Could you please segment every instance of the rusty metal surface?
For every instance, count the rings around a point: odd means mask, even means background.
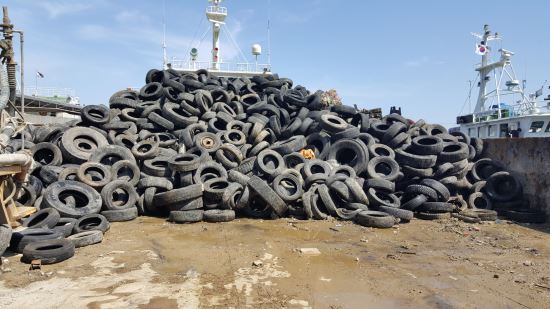
[[[521,138],[519,139],[496,139],[484,140],[484,156],[498,160],[505,164],[520,180],[523,185],[525,195],[529,201],[530,207],[541,210],[546,212],[548,218],[550,218],[550,160],[549,156],[550,152],[550,138]]]

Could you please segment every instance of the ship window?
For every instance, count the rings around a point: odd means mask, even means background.
[[[504,124],[500,124],[500,137],[507,137],[507,135],[509,131],[508,124],[506,123]]]
[[[545,132],[550,132],[550,122],[549,122],[545,130]]]
[[[477,137],[475,128],[469,128],[468,131],[468,135],[471,137]]]
[[[496,137],[497,135],[496,126],[494,125],[489,125],[488,129],[488,133],[489,137]]]
[[[542,128],[544,124],[544,121],[533,121],[531,125],[529,131],[529,133],[537,133],[542,131]]]

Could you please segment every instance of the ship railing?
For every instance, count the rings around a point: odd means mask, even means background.
[[[209,6],[208,8],[207,6],[206,12],[209,13],[225,14],[226,16],[227,12],[227,8],[225,7],[213,6]]]
[[[243,63],[224,62],[218,62],[215,68],[213,63],[206,61],[199,61],[191,62],[183,60],[172,60],[170,64],[173,69],[180,70],[193,70],[206,69],[213,72],[218,71],[241,72],[245,73],[249,72],[251,73],[255,72],[259,73],[271,71],[271,64],[265,64],[248,63],[242,62]]]
[[[46,97],[50,98],[59,97],[76,97],[76,91],[72,88],[45,87],[25,87],[24,90],[25,95],[35,96],[40,97]],[[19,88],[15,91],[19,96],[21,92]]]
[[[474,118],[474,122],[501,119],[505,119],[528,115],[533,114],[550,113],[550,103],[542,101],[538,101],[534,102],[521,103],[513,105],[500,105],[500,115],[499,113],[499,109],[495,108],[473,114]]]

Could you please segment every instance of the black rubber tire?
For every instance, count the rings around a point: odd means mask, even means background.
[[[382,191],[377,191],[373,188],[368,189],[366,193],[371,206],[372,205],[375,207],[381,206],[385,206],[399,208],[400,206],[400,201],[398,197],[394,194],[390,193],[386,193]]]
[[[135,159],[140,160],[145,160],[154,158],[158,156],[160,152],[159,144],[158,140],[142,140],[141,142],[135,143],[131,149],[131,152],[135,158]]]
[[[230,170],[228,173],[228,179],[233,182],[238,183],[244,187],[247,186],[248,182],[250,181],[250,177],[241,173],[236,170]]]
[[[469,148],[467,144],[459,142],[446,142],[442,151],[438,155],[438,161],[441,162],[452,162],[450,163],[456,162],[467,159],[469,155]]]
[[[10,241],[12,237],[12,227],[6,224],[0,224],[0,257],[2,256],[5,251],[10,245]]]
[[[406,165],[401,165],[401,170],[406,177],[411,178],[418,177],[425,178],[432,177],[434,173],[433,168],[427,168],[421,169],[423,168],[417,168]]]
[[[381,228],[391,228],[395,223],[395,218],[391,215],[384,212],[376,211],[361,211],[354,217],[354,222],[358,224],[366,227]]]
[[[477,217],[482,221],[495,221],[497,218],[497,212],[493,210],[487,209],[470,209],[460,212],[461,216],[462,215],[473,217],[475,216]]]
[[[73,234],[79,233],[92,230],[98,230],[104,233],[110,229],[110,224],[108,220],[103,215],[99,214],[90,214],[92,215],[87,215],[80,218],[76,221],[73,230]]]
[[[296,135],[284,140],[275,143],[271,148],[273,150],[284,156],[290,153],[297,152],[307,147],[307,139],[302,135]]]
[[[439,220],[452,218],[449,212],[441,213],[431,213],[421,212],[417,212],[416,214],[415,212],[415,217],[419,219],[426,220]]]
[[[227,209],[224,210],[216,209],[205,210],[203,216],[203,220],[207,222],[226,222],[233,221],[235,218],[235,212],[236,211]]]
[[[101,195],[103,203],[103,210],[120,210],[135,207],[136,203],[137,203],[138,195],[133,185],[127,181],[121,180],[115,180],[106,185],[101,191]]]
[[[434,167],[437,161],[437,156],[433,155],[417,155],[404,151],[400,149],[395,149],[396,157],[396,161],[401,164],[410,166],[416,168],[424,169]]]
[[[46,185],[50,185],[58,180],[59,176],[59,175],[64,169],[63,167],[57,166],[46,165],[41,167],[40,166],[39,173],[38,172],[41,181]]]
[[[401,220],[401,222],[408,222],[413,219],[414,215],[412,211],[405,209],[398,208],[385,206],[379,206],[379,211],[385,212]]]
[[[272,186],[275,192],[287,203],[292,203],[302,197],[303,191],[302,185],[300,180],[297,176],[288,174],[281,174],[276,177],[273,181]]]
[[[63,159],[68,162],[79,164],[89,160],[93,152],[97,149],[109,145],[107,138],[95,130],[90,128],[80,127],[74,127],[65,131],[62,136],[60,143],[60,149],[63,155]]]
[[[280,174],[285,168],[285,164],[282,156],[277,152],[273,150],[264,150],[257,155],[254,167],[254,172],[259,175],[267,177],[271,179]]]
[[[31,243],[39,241],[54,239],[59,239],[63,238],[63,234],[61,232],[43,228],[39,229],[28,229],[21,231],[17,232],[13,232],[11,237],[10,244],[10,250],[20,253],[23,252],[24,248]]]
[[[210,202],[218,203],[221,202],[223,194],[229,188],[230,184],[227,180],[227,178],[214,178],[207,181],[203,183],[203,197]]]
[[[455,209],[455,205],[450,203],[444,202],[425,202],[417,209],[422,212],[433,213],[438,213],[453,212]]]
[[[371,178],[380,178],[385,179],[389,181],[393,181],[397,179],[399,171],[400,171],[398,163],[389,156],[380,156],[372,158],[368,163],[367,168],[367,175]]]
[[[20,260],[25,263],[30,263],[34,260],[40,260],[42,265],[46,265],[58,263],[66,260],[74,256],[75,251],[75,247],[73,243],[66,239],[51,239],[34,242],[29,244],[22,250],[23,255]]]
[[[184,154],[179,154],[171,158],[169,162],[169,166],[172,171],[179,172],[191,172],[196,170],[199,166],[201,162],[201,158],[194,154],[186,153]]]
[[[171,190],[166,192],[158,193],[154,196],[154,202],[156,207],[165,207],[170,205],[174,205],[181,204],[199,197],[203,195],[203,183],[187,186],[182,188]]]
[[[437,192],[438,196],[438,200],[440,201],[447,202],[450,197],[450,193],[446,186],[436,180],[427,178],[428,179],[423,179],[419,184],[424,185],[433,189]]]
[[[487,180],[486,192],[489,197],[494,201],[501,202],[506,202],[512,200],[518,196],[521,192],[521,185],[518,180],[514,176],[507,172],[496,172],[490,176]]]
[[[60,218],[56,225],[52,229],[60,232],[65,236],[63,237],[67,237],[71,235],[73,231],[75,223],[76,223],[77,219],[71,218]]]
[[[169,215],[168,221],[176,223],[194,223],[199,222],[203,220],[204,210],[188,210],[186,211],[171,211]]]
[[[137,185],[140,179],[140,170],[138,166],[134,162],[127,160],[122,160],[115,163],[111,168],[111,172],[113,181],[124,181],[128,183],[133,186]]]
[[[79,181],[99,191],[106,185],[112,181],[112,176],[110,167],[104,165],[100,163],[94,162],[86,162],[80,166],[77,173],[77,177]]]
[[[169,191],[173,189],[173,184],[169,179],[162,177],[157,177],[150,176],[142,178],[141,178],[138,183],[137,188],[140,190],[144,190],[151,187],[166,191]]]
[[[433,189],[427,186],[418,184],[411,184],[413,185],[408,185],[405,190],[405,193],[408,194],[415,196],[421,194],[425,196],[431,201],[438,201],[438,192]]]
[[[136,161],[132,153],[129,149],[116,145],[109,145],[104,147],[100,147],[93,152],[91,154],[89,158],[89,162],[97,162],[105,165],[112,166],[117,162],[123,160],[127,160],[131,161],[135,163]]]
[[[279,216],[283,216],[287,210],[288,206],[266,182],[260,178],[256,176],[252,176],[248,185],[251,191],[255,193],[263,202],[274,210]]]
[[[60,214],[56,209],[52,208],[48,208],[46,209],[42,209],[33,214],[29,217],[24,220],[22,226],[29,228],[47,228],[51,229],[57,224],[60,219]]]
[[[324,175],[328,177],[330,174],[331,170],[331,166],[325,161],[317,159],[309,159],[311,160],[306,160],[306,161],[302,169],[302,171],[304,178],[307,178],[315,174],[320,174]]]
[[[367,190],[370,188],[375,188],[373,189],[384,191],[388,193],[391,193],[395,191],[395,183],[392,182],[386,179],[380,178],[374,178],[370,179],[366,179],[364,184],[363,187]]]
[[[75,247],[75,248],[84,247],[90,245],[96,244],[102,242],[103,238],[103,234],[101,231],[97,230],[90,230],[92,231],[87,231],[71,235],[71,236],[67,237],[67,239],[73,243]]]
[[[223,165],[226,169],[230,169],[238,167],[244,158],[244,157],[240,149],[236,146],[232,144],[224,144],[216,151],[216,157],[217,161]]]
[[[82,108],[81,113],[82,122],[90,125],[99,126],[108,123],[110,120],[110,113],[109,108],[103,105],[87,105]]]
[[[436,155],[440,154],[443,150],[444,146],[443,140],[436,136],[422,135],[424,136],[419,136],[412,139],[411,147],[408,149],[412,153],[419,155]]]
[[[121,222],[130,221],[136,219],[138,216],[138,212],[137,207],[134,206],[129,208],[116,210],[106,210],[101,212],[102,215],[110,222]]]
[[[368,150],[361,146],[360,142],[353,140],[341,140],[331,145],[327,155],[327,160],[335,160],[337,163],[350,166],[357,172],[355,173],[359,175],[367,169],[367,165],[369,158]]]
[[[72,180],[74,181],[78,180],[78,176],[77,175],[79,168],[79,166],[68,166],[70,167],[65,167],[58,175],[58,181]]]
[[[54,208],[59,212],[62,217],[79,218],[85,215],[98,213],[101,210],[102,202],[100,194],[91,187],[82,183],[74,181],[62,181],[51,184],[44,192],[44,197],[42,203],[45,208],[49,207]],[[65,198],[72,197],[76,204],[72,205],[65,202]]]
[[[371,158],[382,156],[387,157],[391,157],[389,158],[395,159],[395,153],[392,148],[388,146],[383,144],[374,143],[370,145],[367,145],[369,152]]]
[[[32,155],[34,160],[39,163],[43,165],[51,165],[58,166],[62,164],[63,158],[62,153],[58,146],[52,143],[48,142],[43,142],[34,145],[31,149]]]
[[[214,162],[205,162],[207,163],[202,163],[196,171],[194,177],[193,175],[193,180],[195,184],[201,184],[212,178],[227,178],[227,171],[221,164]]]
[[[358,183],[356,179],[352,178],[348,178],[344,180],[344,184],[348,187],[351,197],[353,198],[355,202],[360,203],[365,205],[369,205],[369,200],[367,195],[360,184]]]
[[[403,204],[402,203],[401,208],[413,211],[415,210],[426,202],[428,201],[428,197],[422,194],[419,194],[414,197]]]
[[[320,121],[319,123],[321,128],[326,131],[331,133],[335,133],[343,131],[347,128],[348,128],[349,124],[343,119],[337,116],[329,114],[323,114],[325,115],[321,115]]]
[[[546,223],[546,218],[545,214],[539,211],[531,209],[525,208],[520,208],[518,209],[508,210],[504,211],[504,215],[509,219],[516,222],[525,223]]]
[[[149,176],[158,177],[171,178],[173,175],[173,171],[169,167],[169,158],[160,156],[155,158],[144,160],[142,166],[142,172]]]
[[[469,208],[476,209],[476,208],[483,209],[492,209],[492,202],[485,193],[481,192],[475,192],[471,194],[470,194],[468,198],[468,202]]]

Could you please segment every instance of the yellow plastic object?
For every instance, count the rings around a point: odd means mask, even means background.
[[[303,157],[307,159],[315,159],[315,154],[313,150],[309,149],[302,149],[300,152]]]

